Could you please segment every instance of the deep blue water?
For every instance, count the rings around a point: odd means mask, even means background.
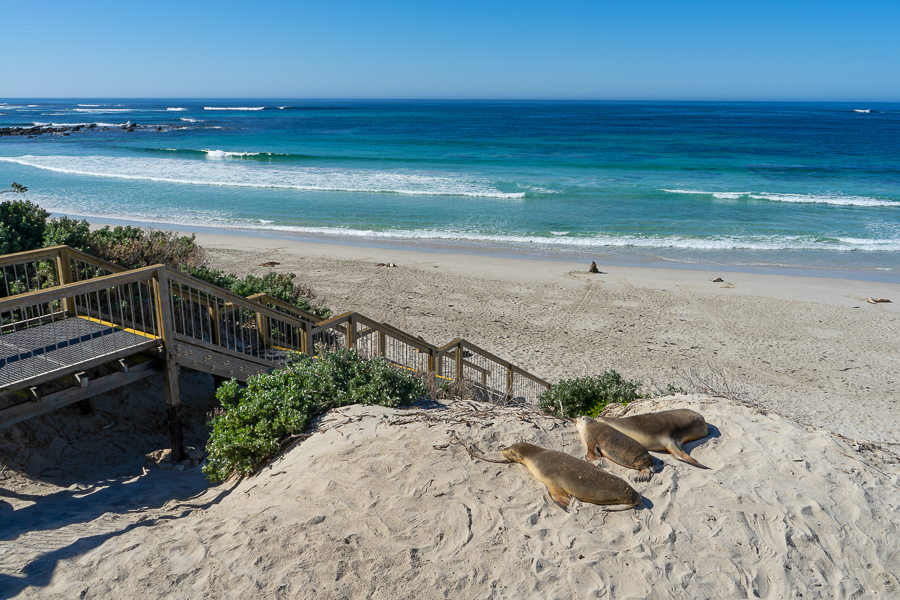
[[[27,100],[0,103],[0,126],[43,124],[97,124],[96,128],[63,135],[0,138],[0,186],[16,181],[31,188],[27,197],[55,213],[165,225],[267,231],[271,234],[464,247],[478,251],[527,252],[537,255],[595,257],[599,262],[648,260],[730,267],[835,269],[900,279],[900,104],[754,103],[203,100]],[[125,123],[154,126],[129,132],[120,128]]]

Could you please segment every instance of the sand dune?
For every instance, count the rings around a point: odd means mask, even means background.
[[[61,598],[82,597],[185,598],[213,597],[424,598],[689,598],[892,597],[900,592],[895,566],[900,562],[900,491],[857,458],[858,452],[824,432],[809,431],[786,419],[729,403],[692,396],[637,403],[633,412],[690,406],[706,416],[713,436],[689,445],[690,453],[712,469],[705,472],[656,453],[663,467],[648,484],[631,483],[644,496],[645,508],[614,513],[576,500],[568,513],[559,508],[522,465],[479,462],[449,440],[451,430],[489,452],[519,439],[581,455],[580,443],[571,423],[545,417],[473,411],[471,403],[452,403],[442,408],[395,410],[376,407],[352,407],[327,414],[319,423],[320,432],[295,446],[257,476],[212,489],[188,502],[175,503],[151,514],[152,526],[127,527],[80,555],[60,561],[45,587],[23,589],[21,597]],[[628,478],[628,471],[606,461],[605,469]],[[163,476],[173,479],[192,475],[170,471]]]

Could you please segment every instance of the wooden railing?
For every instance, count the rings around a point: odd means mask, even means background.
[[[0,391],[37,385],[55,378],[77,367],[85,369],[148,349],[158,347],[163,339],[160,311],[159,273],[166,267],[159,265],[79,282],[41,289],[0,299]]]
[[[0,285],[0,333],[13,333],[34,325],[74,317],[93,319],[142,335],[148,345],[163,345],[172,363],[224,377],[242,378],[288,362],[293,352],[311,355],[338,347],[355,348],[366,358],[380,357],[397,367],[450,380],[471,381],[479,397],[495,401],[515,400],[532,404],[550,384],[503,359],[461,338],[439,347],[388,324],[376,321],[353,311],[325,320],[264,293],[246,298],[161,265],[129,271],[66,246],[56,247],[0,257],[0,273],[6,286]],[[10,372],[6,362],[0,371]]]
[[[86,280],[126,271],[126,269],[67,246],[55,246],[53,247],[0,256],[0,298],[12,296],[33,291]]]

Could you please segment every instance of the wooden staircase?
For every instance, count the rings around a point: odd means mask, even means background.
[[[160,264],[130,271],[64,245],[0,257],[0,428],[138,381],[145,377],[163,375],[172,450],[176,461],[183,455],[178,377],[179,367],[243,381],[254,375],[286,365],[293,353],[315,354],[340,347],[355,348],[365,357],[381,357],[400,368],[449,380],[469,380],[481,399],[532,403],[551,384],[464,340],[458,338],[440,347],[353,311],[325,320],[263,293],[245,298]]]

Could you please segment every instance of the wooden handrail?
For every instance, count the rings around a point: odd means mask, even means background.
[[[306,311],[264,292],[247,296],[247,299],[264,304],[272,304],[291,315],[303,320],[308,320],[317,325],[323,319],[310,312]]]
[[[382,332],[422,351],[426,353],[431,353],[437,350],[437,347],[420,338],[411,335],[395,327],[385,323],[379,323],[363,315],[357,313],[357,322],[361,323],[377,331]]]
[[[138,269],[104,276],[82,281],[25,293],[0,299],[0,311],[5,312],[77,295],[90,293],[129,283],[139,282],[158,277],[159,270],[167,268],[163,265],[154,265]]]
[[[54,246],[54,247],[38,249],[10,254],[0,256],[0,268],[45,259],[55,258],[59,256],[60,249],[68,246]]]
[[[461,338],[455,338],[455,339],[443,346],[438,348],[436,351],[436,357],[440,357],[445,355],[449,355],[449,352],[465,341]]]
[[[66,246],[59,246],[55,248],[68,248],[69,255],[71,257],[96,267],[111,271],[113,273],[120,273],[128,270],[128,269],[76,249]]]
[[[253,311],[266,317],[292,325],[300,329],[304,329],[304,322],[297,318],[241,296],[192,276],[168,268],[168,279],[172,281],[189,286],[209,295],[233,304],[237,307]]]

